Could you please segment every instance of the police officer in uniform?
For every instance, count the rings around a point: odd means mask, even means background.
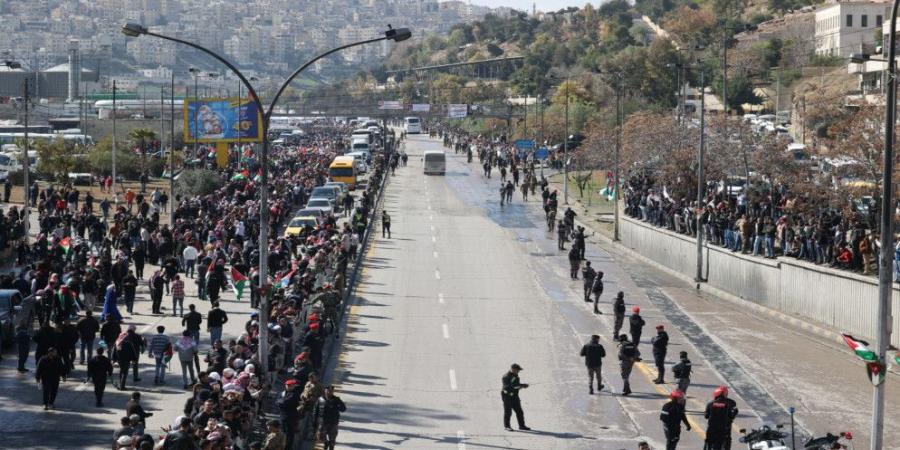
[[[581,351],[580,356],[584,357],[585,363],[589,378],[589,394],[594,394],[593,382],[595,375],[597,380],[597,387],[598,393],[603,388],[601,371],[602,367],[602,360],[606,355],[604,347],[600,344],[598,335],[592,335],[590,342],[584,345]]]
[[[730,450],[731,446],[731,429],[733,421],[738,413],[738,409],[734,400],[728,398],[728,388],[725,386],[720,386],[714,392],[714,399],[706,407],[704,416],[708,421],[706,444],[708,450]]]
[[[667,333],[664,329],[664,325],[656,325],[657,335],[651,339],[652,349],[655,364],[658,371],[658,376],[653,382],[657,384],[664,384],[664,368],[665,360],[669,338]]]
[[[628,395],[632,392],[630,388],[630,375],[635,363],[641,360],[639,352],[636,345],[628,340],[628,336],[624,334],[619,336],[619,355],[621,376],[623,381],[623,388],[622,395]]]
[[[692,369],[692,363],[687,357],[687,352],[682,350],[679,354],[680,361],[673,367],[673,374],[676,380],[678,388],[681,392],[686,394],[687,389],[690,385],[690,377]]]
[[[624,300],[624,293],[621,291],[619,291],[613,305],[614,313],[614,318],[615,320],[613,338],[618,339],[620,331],[623,325],[625,316],[625,312],[626,308]]]
[[[685,412],[685,400],[684,395],[680,390],[675,390],[669,396],[670,400],[663,405],[660,415],[666,440],[666,450],[675,450],[680,439],[681,429],[681,423],[684,423],[687,430],[691,430],[691,425],[688,423]]]
[[[640,315],[640,307],[634,305],[633,309],[633,313],[629,319],[629,331],[631,335],[631,342],[636,346],[640,345],[640,340],[642,333],[643,328],[646,323]]]
[[[604,274],[601,270],[596,275],[593,284],[591,288],[592,293],[594,297],[593,301],[594,305],[594,314],[602,314],[602,311],[599,310],[599,299],[603,292],[604,288],[603,278]]]
[[[513,410],[516,414],[519,430],[523,430],[527,431],[531,429],[525,425],[524,416],[519,396],[519,389],[529,388],[528,384],[521,383],[518,374],[523,368],[519,365],[514,363],[507,374],[502,377],[502,386],[501,397],[503,402],[504,412],[504,426],[506,430],[511,431],[510,420]]]
[[[587,302],[591,301],[590,297],[593,285],[594,280],[597,274],[597,273],[591,266],[591,262],[586,260],[585,266],[582,270],[584,301]]]

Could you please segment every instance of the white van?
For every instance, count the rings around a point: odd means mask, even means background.
[[[444,175],[446,170],[446,156],[444,151],[424,151],[424,174],[435,174]]]
[[[405,132],[408,134],[418,134],[422,132],[421,123],[420,119],[417,117],[405,117]]]
[[[369,153],[371,149],[371,146],[368,140],[364,138],[353,138],[350,148],[350,152],[362,152]]]
[[[350,156],[354,157],[354,163],[359,173],[366,173],[368,170],[368,152],[356,151],[352,152],[348,152],[345,156]]]

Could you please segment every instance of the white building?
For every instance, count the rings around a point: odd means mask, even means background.
[[[853,53],[858,53],[864,44],[871,45],[875,43],[875,31],[881,27],[886,16],[888,3],[880,1],[849,1],[833,3],[818,9],[815,16],[815,30],[816,54],[847,58]]]

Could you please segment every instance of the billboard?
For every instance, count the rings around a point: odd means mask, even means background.
[[[447,118],[463,118],[467,117],[468,108],[468,104],[447,104]]]
[[[184,104],[184,141],[188,143],[199,142],[203,143],[222,142],[261,142],[262,138],[261,115],[253,101],[249,99],[187,99]]]
[[[411,107],[411,111],[416,112],[429,112],[430,110],[431,105],[429,104],[412,104]]]
[[[387,101],[381,100],[383,101],[379,101],[379,110],[400,110],[404,109],[404,104],[400,101]]]

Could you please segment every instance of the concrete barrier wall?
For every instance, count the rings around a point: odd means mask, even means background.
[[[709,285],[738,297],[799,318],[813,321],[873,341],[875,336],[878,293],[877,279],[845,271],[836,270],[788,258],[781,258],[773,260],[733,253],[721,247],[704,245],[704,275]],[[623,215],[620,225],[620,235],[622,244],[651,260],[691,278],[696,275],[696,239],[655,227]],[[891,341],[894,346],[900,346],[900,293],[895,284],[893,300],[893,332]]]

